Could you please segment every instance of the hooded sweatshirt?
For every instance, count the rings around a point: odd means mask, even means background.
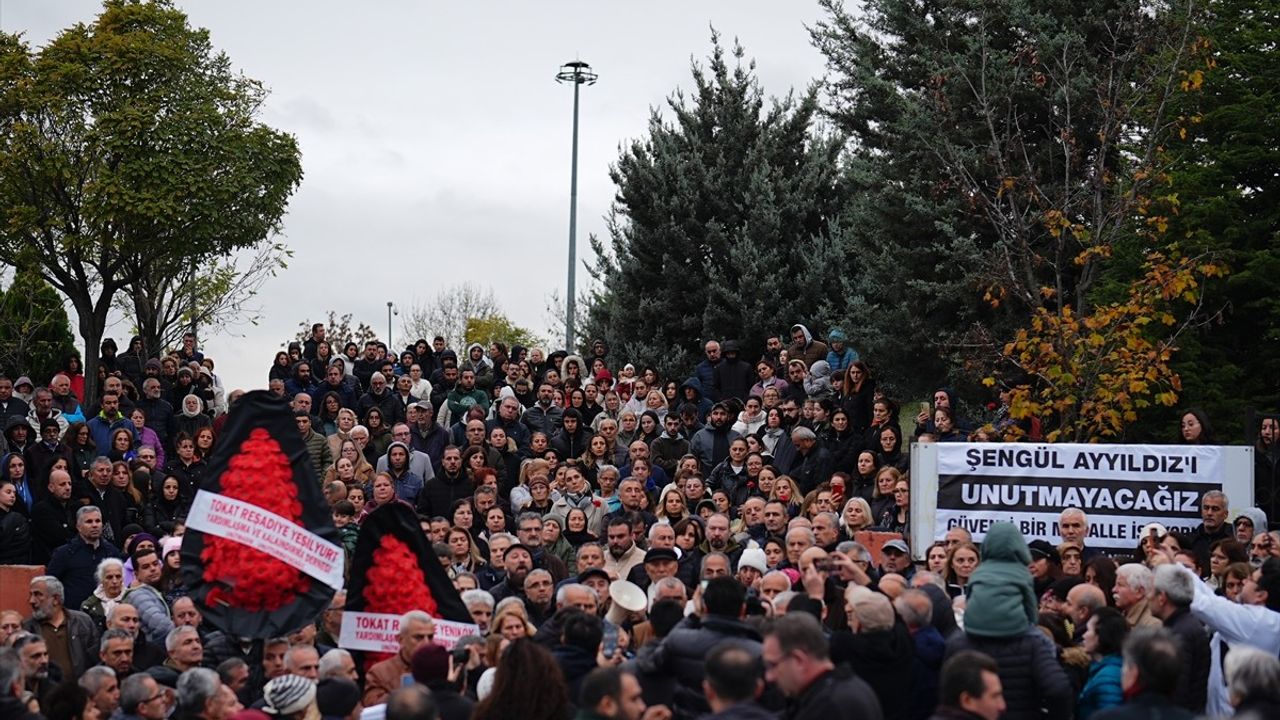
[[[818,360],[826,361],[829,349],[825,343],[814,339],[810,330],[804,324],[796,324],[791,327],[790,332],[794,333],[797,329],[802,331],[805,341],[804,345],[792,344],[788,350],[788,357],[792,359],[802,359],[807,367],[811,367]]]
[[[1009,523],[994,523],[986,535],[981,552],[981,562],[974,571],[967,586],[969,594],[964,624],[966,633],[977,637],[1006,638],[1025,634],[1029,627],[1036,623],[1038,616],[1038,604],[1033,588],[1033,582],[1028,568],[1031,558],[1027,543],[1016,527]]]

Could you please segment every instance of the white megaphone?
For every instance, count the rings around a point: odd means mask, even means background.
[[[635,584],[625,580],[617,580],[610,583],[609,594],[612,601],[611,606],[605,618],[616,625],[621,625],[627,620],[628,614],[645,610],[647,603],[647,597],[645,592]]]

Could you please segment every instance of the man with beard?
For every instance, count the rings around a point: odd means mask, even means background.
[[[380,372],[374,372],[369,382],[369,390],[358,400],[357,415],[362,418],[366,417],[370,409],[377,407],[382,414],[383,422],[385,426],[404,421],[404,407],[396,398],[393,391],[388,388],[386,377]]]
[[[353,383],[348,381],[342,370],[335,365],[331,365],[324,369],[323,380],[311,392],[313,408],[323,408],[323,400],[331,391],[337,395],[341,407],[357,410],[359,397]]]
[[[525,411],[520,421],[532,432],[542,432],[549,437],[553,436],[562,424],[563,414],[562,409],[554,404],[554,389],[552,385],[544,382],[538,387],[536,404]]]
[[[51,665],[46,643],[39,635],[31,633],[23,633],[13,640],[13,647],[18,653],[21,665],[22,689],[30,692],[37,698],[43,697],[62,680],[62,675],[56,666]]]
[[[542,517],[536,512],[524,512],[517,519],[517,537],[520,544],[529,550],[534,568],[546,569],[551,575],[556,583],[568,578],[568,570],[563,561],[543,548],[543,526]]]
[[[529,572],[525,579],[524,586],[525,605],[531,622],[536,626],[542,625],[554,612],[553,602],[555,589],[555,583],[550,573],[542,569],[534,569]]]
[[[32,578],[29,584],[29,603],[33,615],[23,623],[24,629],[42,637],[45,642],[50,661],[56,664],[66,678],[78,677],[89,667],[95,664],[95,651],[98,645],[98,631],[91,618],[85,613],[64,606],[65,595],[62,583],[55,577],[42,575]]]
[[[644,562],[645,551],[635,544],[632,525],[624,515],[608,520],[606,527],[606,535],[607,549],[604,568],[613,578],[626,578],[633,568]]]
[[[741,555],[744,550],[731,535],[729,518],[724,513],[716,513],[707,518],[706,525],[706,537],[700,549],[704,555],[716,552],[725,554],[731,561],[735,568]]]
[[[710,473],[715,466],[728,457],[730,443],[741,435],[732,430],[728,408],[722,403],[716,403],[710,412],[708,424],[694,434],[689,445],[689,452],[698,458],[700,468],[704,476]]]
[[[533,560],[532,553],[528,547],[520,544],[512,544],[507,549],[503,557],[503,563],[506,574],[505,578],[491,588],[490,592],[497,601],[510,597],[519,597],[522,601],[525,599],[524,586],[528,575],[533,568]]]
[[[143,410],[146,420],[144,425],[154,431],[167,452],[173,450],[172,441],[176,433],[176,418],[173,407],[163,396],[163,388],[159,379],[154,377],[147,377],[142,384],[143,398],[137,402],[137,407]]]

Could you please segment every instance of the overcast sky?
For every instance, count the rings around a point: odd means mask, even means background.
[[[560,64],[579,57],[591,64],[601,80],[582,90],[578,220],[579,259],[589,256],[588,233],[604,234],[603,217],[615,192],[607,173],[622,144],[644,135],[650,111],[678,87],[690,88],[689,59],[707,57],[713,25],[728,43],[738,37],[754,60],[765,92],[777,96],[806,86],[823,73],[822,57],[810,44],[806,27],[821,17],[811,0],[726,0],[682,2],[338,2],[321,0],[177,0],[195,26],[209,28],[214,46],[227,52],[237,68],[270,88],[262,121],[298,136],[305,178],[292,198],[284,222],[283,238],[296,253],[289,269],[266,285],[260,297],[267,313],[261,325],[202,338],[229,387],[263,387],[272,355],[304,319],[319,320],[330,309],[351,313],[386,334],[388,300],[405,307],[463,279],[491,286],[509,318],[545,335],[545,296],[566,283],[572,88],[553,81]],[[74,22],[91,21],[101,4],[88,0],[0,0],[0,26],[39,47]],[[129,324],[120,322],[109,334],[126,340]],[[395,318],[393,342],[399,348],[406,342]]]

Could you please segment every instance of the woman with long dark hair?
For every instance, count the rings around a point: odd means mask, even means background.
[[[843,385],[844,395],[842,406],[849,416],[851,429],[862,434],[871,426],[873,417],[873,405],[876,384],[866,363],[858,359],[847,369]]]

